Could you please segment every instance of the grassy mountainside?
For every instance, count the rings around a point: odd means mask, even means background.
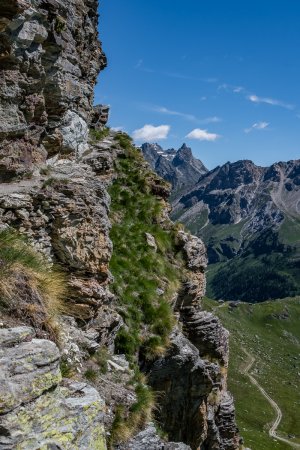
[[[166,213],[168,206],[164,199],[169,194],[169,185],[150,170],[140,151],[133,146],[129,136],[121,133],[115,136],[115,140],[122,149],[115,162],[115,178],[109,190],[111,198],[111,216],[112,228],[110,234],[114,249],[110,265],[110,269],[114,278],[112,289],[116,296],[117,308],[124,321],[124,325],[119,331],[115,341],[115,349],[117,353],[126,354],[135,375],[131,382],[134,386],[137,399],[128,412],[123,404],[118,406],[111,431],[110,445],[127,439],[152,419],[152,411],[155,406],[155,399],[140,370],[143,365],[166,352],[169,344],[168,336],[175,322],[172,303],[184,272],[184,264],[183,259],[176,245],[176,229],[179,227],[170,222]]]
[[[173,312],[171,306],[171,302],[178,288],[183,269],[183,261],[180,255],[176,250],[175,238],[176,234],[176,227],[165,215],[167,205],[162,197],[168,195],[169,185],[149,170],[141,153],[131,145],[130,138],[123,134],[116,135],[124,149],[124,154],[119,157],[116,162],[117,177],[110,189],[111,200],[111,217],[113,225],[110,235],[114,246],[114,252],[111,260],[110,267],[115,280],[113,286],[120,303],[120,311],[123,316],[126,326],[119,333],[116,344],[117,350],[131,358],[138,352],[142,352],[147,360],[164,352],[168,343],[167,338],[174,323]],[[153,236],[153,247],[147,240],[147,234]]]
[[[222,298],[255,302],[298,295],[300,288],[300,280],[299,276],[300,268],[300,225],[299,221],[286,218],[280,228],[278,232],[270,229],[249,237],[242,250],[238,251],[242,239],[240,235],[243,224],[216,226],[208,226],[207,230],[203,230],[203,237],[209,248],[209,252],[215,251],[223,254],[221,261],[211,264],[208,276],[208,292],[210,297],[218,299]],[[230,259],[226,261],[225,255]]]
[[[289,439],[289,435],[295,437],[289,440],[300,444],[300,423],[299,416],[300,394],[299,388],[300,372],[300,331],[299,327],[300,297],[255,304],[249,304],[243,303],[234,308],[230,307],[228,303],[221,305],[212,300],[205,299],[204,303],[206,308],[214,311],[220,318],[223,324],[230,332],[230,349],[229,388],[235,398],[238,424],[246,445],[253,450],[286,450],[292,448],[287,444],[275,440],[268,435],[269,426],[276,419],[276,413],[258,389],[250,381],[248,376],[243,372],[249,361],[249,356],[245,353],[244,349],[256,359],[250,372],[281,409],[283,417],[278,428],[279,436]]]

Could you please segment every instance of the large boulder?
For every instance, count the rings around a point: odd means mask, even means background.
[[[62,379],[60,368],[59,350],[54,343],[47,340],[35,339],[33,329],[26,327],[19,327],[8,329],[0,329],[0,372],[2,381],[0,385],[0,449],[5,450],[17,449],[30,450],[44,448],[50,449],[79,450],[106,450],[103,418],[105,405],[96,390],[86,384]]]

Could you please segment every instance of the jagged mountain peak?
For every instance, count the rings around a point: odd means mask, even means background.
[[[145,158],[154,170],[162,177],[171,183],[174,190],[177,191],[193,186],[202,176],[208,172],[208,171],[202,162],[193,156],[192,149],[185,144],[185,143],[177,150],[173,148],[164,150],[161,146],[155,143],[144,143],[141,147],[141,149]]]

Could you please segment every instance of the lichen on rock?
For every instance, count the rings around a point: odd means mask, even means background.
[[[34,338],[34,330],[28,327],[20,327],[8,329],[0,329],[0,370],[2,381],[0,385],[0,448],[9,450],[14,448],[27,450],[37,448],[89,449],[91,450],[106,449],[103,417],[105,406],[97,391],[85,383],[80,383],[69,380],[62,380],[59,364],[60,358],[59,350],[53,342]]]

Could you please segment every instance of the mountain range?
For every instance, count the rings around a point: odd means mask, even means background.
[[[210,171],[206,169],[202,162],[193,157],[191,150],[184,145],[177,151],[171,150],[162,151],[161,155],[172,155],[171,164],[163,164],[166,157],[157,158],[157,144],[143,144],[142,150],[146,159],[157,173],[172,183],[172,218],[185,224],[192,233],[202,238],[206,244],[209,262],[208,279],[208,292],[213,298],[252,301],[258,301],[300,294],[300,160],[276,163],[268,167],[259,167],[249,160],[241,160],[233,163],[229,162]],[[196,168],[202,168],[202,172],[196,180]],[[182,153],[190,155],[180,164]],[[171,166],[176,159],[176,173]],[[164,173],[170,165],[171,170]]]

